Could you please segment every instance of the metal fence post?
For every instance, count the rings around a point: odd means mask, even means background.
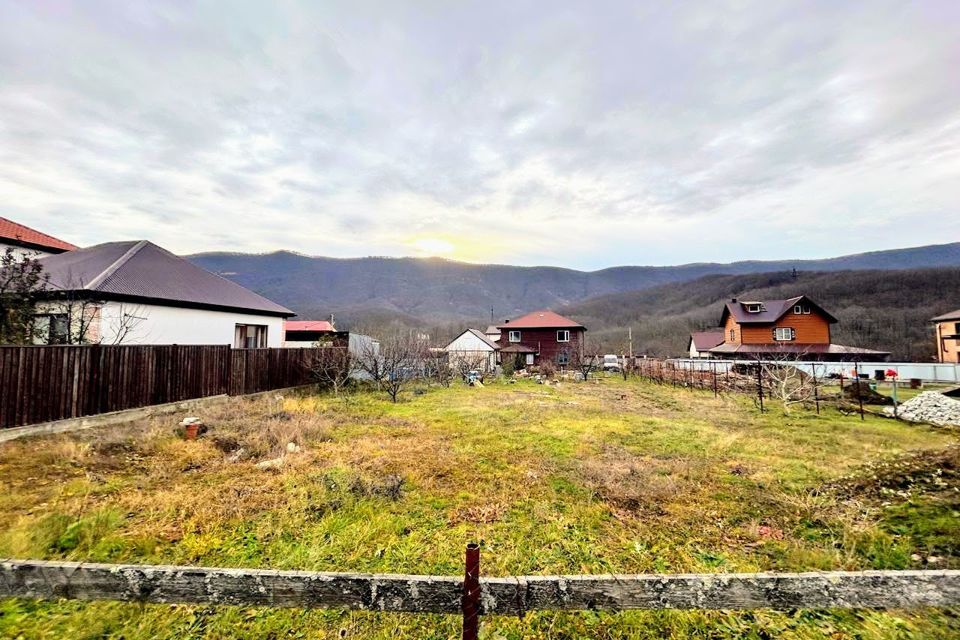
[[[478,543],[470,543],[466,545],[465,560],[465,571],[462,602],[463,621],[462,636],[463,640],[477,640],[479,627],[480,603],[481,590],[479,581],[480,573],[480,552]]]
[[[861,385],[861,381],[859,367],[859,361],[855,361],[856,388],[858,399],[860,415],[862,421],[865,420],[864,414],[863,401],[863,391]]]
[[[762,384],[762,368],[760,360],[758,358],[757,363],[757,390],[759,402],[759,406],[761,413],[764,413],[763,395]]]

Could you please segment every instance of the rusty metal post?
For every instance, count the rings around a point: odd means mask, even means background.
[[[758,358],[757,363],[757,393],[758,395],[760,412],[764,414],[764,409],[762,383],[762,366],[760,361]]]
[[[480,585],[480,551],[478,543],[470,543],[466,545],[465,562],[465,574],[463,586],[462,608],[463,616],[463,627],[462,636],[463,640],[477,640],[479,627],[480,603],[481,590]]]
[[[816,369],[816,363],[812,361],[811,365],[812,371],[812,376],[814,391],[814,395],[816,410],[817,415],[820,415],[820,402],[818,390],[818,383]]]
[[[858,359],[855,363],[855,372],[857,380],[856,387],[858,399],[860,416],[862,421],[866,420],[864,416],[863,397],[859,367],[859,362]]]
[[[716,369],[716,362],[712,363],[711,362],[712,378],[714,397],[716,398],[718,395],[717,373]]]

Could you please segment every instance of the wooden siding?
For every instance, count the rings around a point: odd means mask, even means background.
[[[732,315],[728,315],[724,327],[724,342],[728,344],[741,344],[741,333],[740,326],[733,317]],[[731,329],[734,333],[731,339]]]
[[[829,344],[831,340],[829,321],[815,310],[808,314],[796,314],[791,310],[775,323],[770,323],[755,325],[737,323],[732,316],[728,316],[725,328],[725,339],[729,342],[729,329],[734,328],[737,338],[733,343],[752,344],[774,344],[774,328],[793,328],[796,333],[795,338],[792,342],[798,344]]]
[[[312,381],[310,365],[319,354],[330,349],[232,349],[226,345],[195,345],[61,346],[0,346],[0,428],[20,426],[230,393],[236,395],[307,384]]]
[[[503,328],[500,342],[501,348],[516,344],[518,344],[535,349],[540,353],[535,357],[535,364],[547,359],[556,364],[558,356],[563,350],[567,350],[570,355],[572,364],[574,354],[579,353],[584,331],[580,329],[570,329],[570,342],[557,343],[557,331],[566,329],[512,329],[521,332],[521,339],[519,343],[509,342],[509,325]],[[503,354],[502,358],[510,355]]]

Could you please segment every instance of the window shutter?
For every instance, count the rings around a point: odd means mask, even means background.
[[[777,339],[777,329],[775,326],[772,330],[772,337],[775,342]]]
[[[792,328],[791,329],[791,340],[796,340],[796,330]]]

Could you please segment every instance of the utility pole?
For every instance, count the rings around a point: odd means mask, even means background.
[[[628,327],[629,352],[629,355],[632,361],[633,355],[633,348],[632,331],[632,327]]]

